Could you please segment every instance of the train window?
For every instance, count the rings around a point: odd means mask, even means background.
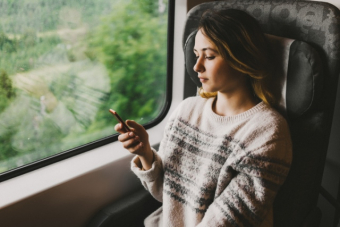
[[[0,175],[24,166],[73,151],[83,152],[86,146],[90,146],[99,141],[114,139],[114,118],[108,113],[109,108],[115,109],[123,118],[135,120],[144,124],[149,124],[155,121],[165,109],[168,97],[167,90],[168,22],[168,0],[77,0],[73,1],[61,0],[38,0],[36,1],[0,1]]]

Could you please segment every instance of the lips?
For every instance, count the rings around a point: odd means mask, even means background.
[[[207,81],[208,79],[203,77],[199,77],[201,83],[203,83]]]

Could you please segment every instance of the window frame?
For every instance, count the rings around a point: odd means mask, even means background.
[[[108,144],[114,142],[118,140],[118,133],[117,133],[98,140],[82,145],[72,149],[55,154],[50,156],[24,165],[4,172],[0,174],[0,183],[7,180],[24,174],[41,168],[66,159],[83,153]],[[172,94],[173,72],[174,33],[175,17],[175,1],[171,0],[168,0],[168,16],[167,39],[167,61],[166,98],[164,106],[157,118],[143,125],[145,129],[149,129],[157,125],[166,117],[171,105],[172,101]]]

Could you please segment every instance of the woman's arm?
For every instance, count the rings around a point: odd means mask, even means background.
[[[123,147],[131,153],[136,155],[131,163],[131,169],[137,176],[141,181],[144,187],[150,192],[153,197],[159,201],[162,201],[163,175],[162,165],[161,158],[158,156],[156,151],[151,148],[148,138],[148,134],[142,125],[139,124],[134,121],[127,120],[126,123],[131,128],[131,132],[124,132],[120,123],[115,126],[115,130],[122,134],[118,136],[118,140],[122,143]]]
[[[134,156],[136,157],[131,161],[131,169],[140,180],[145,189],[147,189],[153,197],[157,200],[161,202],[163,201],[163,171],[162,162],[161,158],[153,148],[152,151],[155,155],[155,159],[151,166],[152,167],[148,170],[143,170],[137,165],[140,161],[138,156]]]
[[[181,102],[170,116],[170,117],[164,130],[164,134],[159,147],[159,151],[157,152],[150,146],[147,133],[143,126],[133,121],[127,121],[128,126],[132,127],[131,130],[135,133],[130,135],[127,133],[121,132],[122,126],[119,124],[116,125],[115,130],[123,134],[118,137],[119,141],[120,141],[124,144],[122,145],[132,153],[136,155],[131,163],[131,169],[135,174],[141,181],[143,185],[152,195],[156,199],[161,202],[163,201],[163,176],[164,176],[162,159],[164,150],[167,145],[168,137],[170,131],[175,118],[177,117],[179,109],[184,105],[184,102]]]

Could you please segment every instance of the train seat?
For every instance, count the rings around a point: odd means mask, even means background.
[[[258,20],[263,30],[268,36],[278,65],[272,86],[280,103],[278,110],[286,117],[290,127],[293,145],[293,161],[291,169],[286,181],[279,191],[274,204],[274,227],[287,226],[291,227],[304,226],[313,227],[319,226],[321,218],[321,211],[317,208],[317,204],[331,129],[340,68],[340,11],[332,5],[327,3],[306,1],[265,1],[261,0],[245,1],[237,1],[231,0],[204,3],[195,7],[188,12],[183,38],[183,45],[186,69],[184,98],[195,95],[200,84],[197,73],[193,71],[194,59],[193,48],[195,35],[200,17],[204,11],[210,8],[234,8],[246,11]],[[143,226],[142,219],[161,205],[152,198],[146,190],[142,189],[133,195],[111,204],[95,214],[89,223],[88,227],[119,226]],[[126,220],[133,220],[133,217],[137,217],[135,222],[127,224]],[[141,211],[145,208],[144,214],[141,218]]]

